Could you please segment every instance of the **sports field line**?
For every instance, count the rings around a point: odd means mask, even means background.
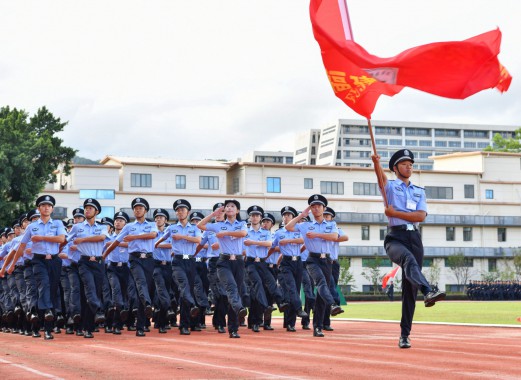
[[[46,373],[32,368],[25,365],[15,363],[2,359],[0,359],[0,363],[10,365],[14,367],[19,368],[26,371],[42,377],[49,378],[55,380],[64,380],[64,379],[51,374]]]

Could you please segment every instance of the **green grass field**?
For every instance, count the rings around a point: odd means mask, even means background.
[[[418,301],[414,317],[414,321],[445,322],[460,323],[521,325],[516,319],[521,316],[521,302],[517,301],[485,302],[469,302],[449,301],[437,303],[434,307],[426,308],[422,301]],[[391,302],[358,302],[350,303],[342,306],[345,312],[338,317],[344,318],[365,319],[400,320],[401,316],[401,300]]]

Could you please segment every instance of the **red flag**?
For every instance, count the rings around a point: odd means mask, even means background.
[[[393,270],[385,275],[382,280],[382,289],[385,289],[389,280],[390,279],[395,277],[397,272],[400,267],[398,266],[394,268],[393,269]]]
[[[380,95],[394,96],[406,86],[444,97],[462,99],[488,88],[496,88],[502,92],[507,90],[512,79],[509,73],[500,63],[497,57],[500,48],[501,34],[499,28],[462,41],[442,42],[428,44],[411,48],[391,58],[381,58],[370,54],[353,40],[346,4],[344,0],[310,0],[310,14],[314,35],[321,48],[322,58],[331,84],[336,95],[357,113],[369,119]]]

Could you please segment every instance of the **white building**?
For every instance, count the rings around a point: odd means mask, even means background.
[[[293,152],[277,151],[251,151],[243,156],[239,161],[248,162],[265,163],[288,164],[294,164]]]
[[[349,241],[341,244],[341,255],[349,257],[356,290],[368,290],[371,286],[362,273],[375,257],[386,258],[383,246],[387,221],[372,168],[304,165],[289,165],[241,162],[229,163],[210,161],[191,162],[158,158],[154,159],[107,156],[99,166],[80,165],[74,166],[70,175],[58,174],[59,182],[45,191],[57,198],[56,217],[65,218],[88,197],[97,197],[103,208],[103,215],[110,216],[121,209],[132,215],[130,204],[132,199],[139,196],[147,199],[151,207],[149,218],[155,208],[167,208],[174,219],[172,204],[178,198],[189,199],[194,210],[208,214],[216,202],[231,198],[238,199],[242,206],[242,217],[246,218],[245,210],[251,205],[255,204],[274,214],[279,222],[281,208],[289,204],[299,210],[305,209],[310,194],[321,193],[328,198],[330,205],[337,213],[336,221],[349,237]],[[465,254],[471,267],[472,279],[480,279],[482,274],[492,270],[505,268],[517,248],[521,247],[521,154],[470,152],[433,157],[434,170],[420,170],[414,173],[412,182],[425,188],[428,198],[429,213],[421,229],[425,250],[424,270],[428,272],[434,262],[440,269],[439,287],[454,288],[456,281],[445,261],[449,255],[461,252]],[[391,263],[385,260],[382,275],[390,270]]]

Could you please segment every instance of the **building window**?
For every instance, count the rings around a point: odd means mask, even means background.
[[[446,227],[446,241],[455,241],[455,227]]]
[[[381,241],[385,240],[385,237],[387,233],[387,227],[381,227],[379,231],[380,239]]]
[[[286,157],[286,164],[293,164],[293,157]]]
[[[279,177],[267,177],[267,192],[270,193],[280,193],[281,191],[281,178]]]
[[[131,173],[131,187],[151,187],[152,185],[152,176],[153,175],[149,174]]]
[[[465,257],[464,259],[463,266],[466,267],[473,267],[473,259],[471,258]],[[449,259],[447,258],[445,258],[444,261],[444,266],[446,267],[450,267],[449,263]]]
[[[388,145],[388,140],[386,139],[376,139],[375,142],[377,146],[384,145]]]
[[[493,258],[492,259],[488,259],[488,271],[491,272],[496,272],[497,270],[497,259]]]
[[[454,148],[460,148],[461,146],[461,142],[459,141],[449,141],[449,147]]]
[[[200,189],[211,190],[218,190],[219,188],[219,177],[217,176],[199,176],[199,187]]]
[[[79,198],[82,199],[92,198],[97,199],[115,199],[115,191],[113,190],[95,189],[83,189],[79,191]]]
[[[317,148],[313,147],[311,149],[311,155],[315,155],[316,153],[316,149]]]
[[[506,228],[502,227],[503,228],[498,228],[498,242],[506,242],[507,238],[506,233]]]
[[[488,189],[485,191],[485,195],[486,199],[494,199],[494,191],[490,189]]]
[[[111,206],[105,206],[105,205],[102,207],[102,211],[95,217],[100,219],[104,217],[113,218],[115,213],[115,207]]]
[[[232,192],[235,193],[239,193],[240,191],[240,181],[239,177],[235,177],[233,178],[232,187]]]
[[[310,164],[312,165],[316,165],[316,160],[317,159],[313,158],[310,160]]]
[[[447,147],[447,141],[441,141],[437,140],[439,141],[435,141],[435,146],[438,147]]]
[[[426,198],[431,199],[453,199],[453,188],[451,187],[444,187],[426,186],[425,189],[426,194]]]
[[[305,148],[298,149],[295,154],[297,155],[302,154],[307,152],[307,147],[303,147]]]
[[[433,258],[423,258],[422,265],[423,268],[428,267],[432,267],[433,262]]]
[[[474,185],[464,185],[464,195],[466,199],[473,199],[474,197]]]
[[[337,156],[336,157],[337,159],[341,159],[341,157],[342,151],[340,150],[337,151]]]
[[[402,145],[402,140],[400,139],[390,139],[389,141],[389,145],[399,146]]]
[[[184,175],[176,175],[176,189],[186,189],[186,176]]]
[[[353,185],[353,191],[354,195],[379,195],[379,191],[376,183],[362,183],[354,182]]]
[[[463,227],[463,240],[466,241],[472,241],[472,227]]]
[[[420,146],[427,147],[428,147],[432,146],[432,142],[429,140],[420,140]]]
[[[473,149],[476,148],[476,142],[470,142],[466,141],[465,143],[464,141],[464,146],[465,148],[469,148]]]
[[[304,178],[304,189],[313,189],[313,179],[311,178]]]
[[[321,159],[332,156],[332,151],[328,151],[323,153],[322,152],[319,156],[319,159]]]
[[[364,240],[370,240],[370,230],[368,225],[364,225],[366,226],[361,226],[361,239]]]
[[[390,259],[386,258],[381,258],[375,259],[374,257],[372,258],[362,258],[362,267],[373,267],[377,264],[376,260],[378,260],[379,267],[392,267],[392,263]]]
[[[339,194],[343,195],[344,193],[344,183],[342,182],[322,181],[320,183],[321,194]]]
[[[416,140],[405,140],[406,146],[418,146],[418,141]]]

